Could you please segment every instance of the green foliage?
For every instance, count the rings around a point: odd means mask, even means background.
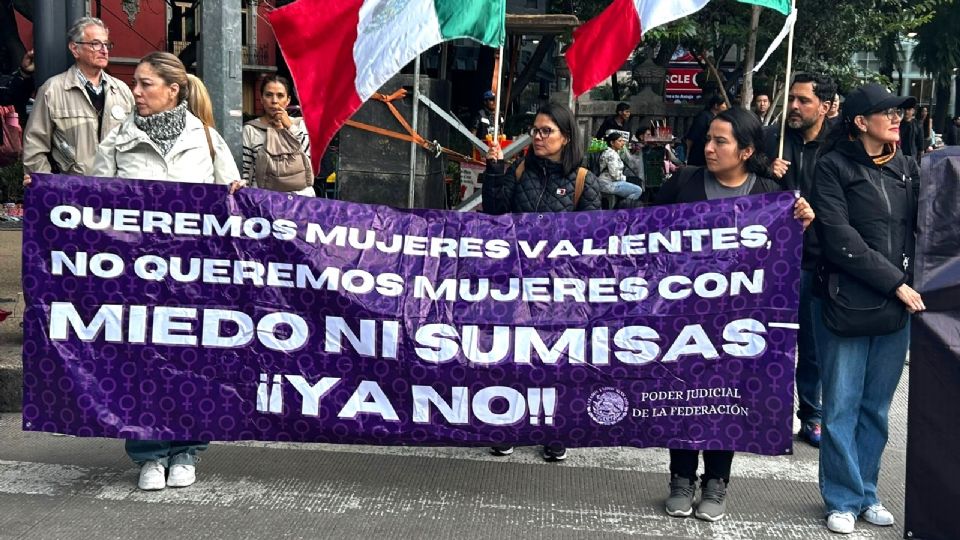
[[[19,162],[0,168],[0,192],[3,198],[0,202],[0,204],[7,202],[22,202],[24,194],[23,187],[23,163]]]
[[[947,2],[938,6],[934,17],[917,29],[917,44],[913,50],[913,61],[926,72],[934,75],[938,82],[948,84],[955,69],[960,68],[960,32],[956,29],[960,28],[960,5],[956,5],[952,2]]]
[[[857,75],[851,56],[857,51],[877,51],[883,58],[899,60],[898,37],[912,31],[921,32],[928,25],[939,24],[938,28],[946,33],[953,29],[952,43],[960,38],[956,30],[960,11],[952,0],[797,0],[798,20],[795,30],[793,71],[805,70],[825,72],[837,79],[844,88],[863,83],[864,78]],[[750,5],[734,0],[712,0],[705,8],[693,15],[647,32],[642,46],[654,54],[658,64],[665,65],[678,44],[714,59],[724,59],[735,46],[745,47],[749,37]],[[584,22],[601,11],[611,2],[602,0],[551,0],[551,12],[574,13]],[[761,14],[757,46],[759,58],[783,26],[784,17],[774,10],[764,9]],[[785,42],[758,74],[769,79],[781,77],[785,68],[787,47]],[[947,53],[938,51],[929,65],[945,61],[941,57]],[[890,81],[877,74],[866,78],[871,80]]]

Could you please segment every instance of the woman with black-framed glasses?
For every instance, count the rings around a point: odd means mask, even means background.
[[[919,173],[916,161],[906,157],[898,147],[903,109],[915,106],[915,98],[893,95],[877,84],[868,84],[849,94],[843,105],[842,124],[836,129],[818,161],[811,201],[818,215],[816,228],[822,251],[817,273],[816,293],[823,301],[814,304],[814,330],[822,384],[823,419],[820,452],[820,484],[829,531],[845,534],[853,532],[858,517],[876,526],[892,526],[895,520],[878,499],[877,488],[881,457],[888,437],[888,413],[903,367],[909,342],[910,314],[926,309],[921,297],[911,286]]]
[[[528,212],[562,212],[600,209],[600,192],[597,178],[581,165],[583,149],[572,112],[562,104],[550,103],[539,108],[530,133],[533,140],[532,149],[523,160],[507,167],[499,145],[493,145],[488,152],[482,192],[484,212],[495,215]],[[543,445],[543,458],[550,463],[566,459],[566,448],[561,442],[553,441]],[[491,448],[491,454],[498,456],[510,455],[514,451],[510,440]]]

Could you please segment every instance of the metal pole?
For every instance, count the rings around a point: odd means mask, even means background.
[[[444,42],[441,46],[440,64],[440,68],[439,75],[440,80],[447,80],[447,74],[448,70],[447,68],[449,53],[449,47],[447,42]]]
[[[501,93],[499,87],[502,76],[503,58],[504,46],[501,42],[498,53],[496,65],[496,77],[494,81],[495,95],[495,112],[493,138],[492,145],[499,145],[499,133],[501,98]]]
[[[780,131],[780,136],[778,154],[778,158],[783,159],[785,132],[788,114],[789,98],[789,89],[791,84],[792,54],[794,38],[794,33],[795,23],[790,29],[788,41],[788,52],[785,77],[785,86],[782,117]],[[792,11],[796,11],[796,0],[792,0]]]
[[[241,138],[242,120],[242,72],[241,53],[242,19],[241,3],[236,1],[218,2],[205,1],[201,3],[202,10],[201,15],[202,32],[200,40],[200,52],[198,65],[201,77],[213,100],[214,117],[218,132],[222,135],[232,152],[234,158],[237,163],[241,162],[242,142]]]
[[[420,100],[420,55],[417,55],[414,64],[412,112],[411,127],[414,133],[418,132],[418,115]],[[408,208],[414,208],[415,200],[416,168],[416,162],[418,146],[415,142],[411,142],[410,147],[410,174],[408,198]]]
[[[66,14],[62,0],[36,0],[34,4],[34,42],[36,67],[35,74],[35,81],[38,86],[51,77],[65,71],[71,63],[66,41]]]
[[[83,17],[87,16],[87,6],[88,2],[85,0],[67,0],[66,4],[66,8],[65,31],[77,20]]]

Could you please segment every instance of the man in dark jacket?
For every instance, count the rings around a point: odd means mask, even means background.
[[[900,123],[900,145],[903,155],[914,158],[919,164],[924,146],[922,129],[915,118],[915,108],[908,108],[904,110],[904,116]]]
[[[960,116],[952,118],[952,121],[948,122],[945,128],[943,136],[943,143],[947,146],[955,146],[960,145]]]
[[[830,78],[819,74],[798,73],[791,84],[788,97],[787,120],[782,157],[778,157],[780,144],[779,125],[768,126],[765,131],[766,154],[773,159],[773,174],[786,190],[797,190],[809,201],[813,190],[817,160],[829,129],[826,125],[826,116],[830,109],[836,92],[836,86]],[[819,253],[819,248],[815,231],[812,227],[805,231],[801,278],[798,344],[798,359],[796,371],[796,388],[799,404],[797,415],[801,422],[800,437],[814,446],[819,446],[821,434],[821,387],[813,333],[812,287]]]
[[[704,110],[699,113],[694,119],[685,136],[685,140],[687,159],[687,164],[694,166],[706,166],[704,151],[706,142],[706,137],[710,122],[715,116],[727,108],[727,104],[721,96],[717,95],[713,95],[706,101]]]
[[[630,105],[625,102],[620,102],[616,107],[616,114],[604,120],[597,132],[595,138],[603,140],[611,130],[620,131],[629,131],[626,126],[631,114]]]

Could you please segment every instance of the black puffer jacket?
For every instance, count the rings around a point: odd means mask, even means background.
[[[917,209],[916,202],[919,189],[919,172],[915,161],[905,157],[899,149],[892,160],[881,166],[876,165],[859,141],[840,141],[833,150],[821,156],[818,161],[811,203],[817,215],[814,222],[821,245],[821,263],[828,269],[838,269],[853,277],[882,295],[893,297],[899,285],[910,282],[912,251],[907,241],[907,219],[915,221]],[[906,189],[908,177],[912,179],[913,205],[909,205]]]
[[[509,213],[550,212],[597,210],[601,209],[599,182],[591,172],[587,172],[583,190],[577,205],[574,208],[574,198],[577,170],[565,175],[561,164],[536,157],[531,153],[526,159],[522,177],[517,180],[514,166],[507,167],[503,161],[488,161],[483,184],[483,208],[485,213],[497,215]]]

